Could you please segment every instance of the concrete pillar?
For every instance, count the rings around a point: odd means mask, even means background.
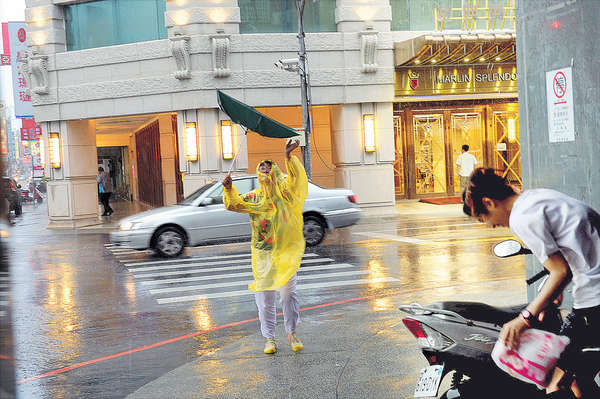
[[[30,49],[34,50],[43,55],[48,55],[66,51],[66,39],[63,8],[54,4],[53,0],[26,0],[25,18],[28,32],[27,43]]]
[[[392,12],[389,0],[340,0],[336,1],[335,18],[338,32],[357,32],[364,31],[369,28],[379,32],[389,32],[391,28]]]
[[[239,155],[235,161],[223,159],[221,137],[221,120],[229,120],[227,116],[217,109],[197,109],[178,112],[178,143],[180,154],[180,170],[185,174],[183,178],[184,196],[187,196],[209,181],[222,178],[230,169],[233,174],[243,173],[248,167],[247,142],[243,129],[239,126],[233,125],[233,140],[234,154],[239,150]],[[185,122],[196,122],[196,138],[198,154],[198,161],[190,161],[186,159],[185,144],[186,137]]]
[[[96,180],[97,172],[97,153],[95,129],[95,121],[89,120],[75,121],[48,122],[42,124],[46,158],[46,177],[50,179],[48,183],[48,197],[49,227],[78,227],[98,223],[98,192]],[[61,163],[60,168],[53,168],[49,161],[49,144],[48,139],[51,133],[59,133]]]
[[[332,106],[332,131],[333,159],[336,166],[335,177],[337,187],[343,187],[351,189],[357,195],[359,204],[363,207],[378,208],[383,212],[388,212],[395,202],[393,177],[394,145],[393,118],[393,108],[392,103],[364,103],[360,104],[347,104]],[[376,150],[372,152],[366,152],[364,147],[363,114],[373,114],[375,119],[375,138]]]
[[[239,33],[240,15],[240,10],[238,6],[237,0],[189,0],[187,1],[168,1],[166,6],[165,23],[168,30],[168,36],[173,37],[177,32],[188,35],[201,34],[212,34],[222,32],[222,33],[231,34]]]

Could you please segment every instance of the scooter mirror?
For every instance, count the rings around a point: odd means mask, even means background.
[[[523,248],[519,242],[515,240],[506,240],[495,245],[493,249],[494,254],[498,257],[503,258],[516,255],[522,253]]]

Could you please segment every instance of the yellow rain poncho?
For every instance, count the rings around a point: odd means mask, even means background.
[[[269,175],[257,171],[259,188],[248,193],[239,195],[234,186],[230,190],[224,189],[223,203],[228,210],[249,214],[252,231],[252,265],[254,280],[249,286],[250,290],[256,291],[277,290],[286,283],[298,271],[305,248],[305,242],[303,234],[303,220],[302,209],[308,192],[308,180],[304,169],[297,157],[293,156],[285,160],[288,176],[284,177],[279,167],[273,161]]]

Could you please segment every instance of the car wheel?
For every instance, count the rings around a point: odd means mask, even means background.
[[[22,214],[22,207],[23,206],[19,205],[14,208],[15,214],[16,215],[18,216]]]
[[[163,257],[177,257],[183,252],[185,244],[184,235],[181,230],[175,227],[165,227],[155,232],[153,249],[157,252],[157,254]]]
[[[304,216],[304,224],[303,231],[305,240],[308,247],[319,245],[323,240],[325,236],[325,227],[321,219],[315,216]]]

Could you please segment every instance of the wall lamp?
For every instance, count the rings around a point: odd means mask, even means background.
[[[507,121],[508,126],[507,131],[507,137],[510,143],[511,142],[515,142],[516,140],[516,122],[514,118],[509,118]]]
[[[198,160],[197,137],[196,126],[196,122],[186,122],[185,127],[185,157],[187,161],[194,162]]]
[[[231,120],[221,120],[221,141],[222,147],[223,159],[228,160],[233,159],[234,154],[233,153],[233,138],[232,136],[233,132],[233,128]]]
[[[61,168],[60,140],[59,133],[55,132],[51,132],[49,135],[49,151],[50,163],[52,168],[57,169]]]
[[[376,150],[375,141],[374,116],[373,114],[364,114],[363,117],[364,146],[365,152],[373,152]]]

